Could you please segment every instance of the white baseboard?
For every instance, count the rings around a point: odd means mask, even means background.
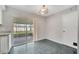
[[[59,41],[53,40],[49,38],[47,38],[48,40],[61,44],[74,48],[78,49],[76,48],[78,47],[70,45]]]
[[[38,41],[46,39],[57,43],[68,46],[74,48],[78,49],[76,48],[78,47],[71,45],[67,44],[60,41],[54,40],[56,39],[46,38],[40,38],[36,40],[33,41]]]

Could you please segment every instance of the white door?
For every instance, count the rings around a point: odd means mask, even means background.
[[[70,12],[70,13],[63,15],[63,20],[62,18],[63,23],[62,21],[63,25],[63,31],[62,29],[63,34],[61,35],[63,35],[63,39],[62,40],[64,43],[65,44],[69,46],[74,47],[73,44],[73,42],[77,42],[77,35],[78,23],[78,19],[77,12]]]

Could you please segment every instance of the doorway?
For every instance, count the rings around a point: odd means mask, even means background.
[[[14,23],[13,28],[13,36],[12,45],[15,46],[21,45],[32,42],[33,40],[33,24],[26,24]]]

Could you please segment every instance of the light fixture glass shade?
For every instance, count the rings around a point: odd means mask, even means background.
[[[48,13],[48,9],[46,5],[43,5],[41,9],[40,8],[40,13],[43,14],[47,14]]]

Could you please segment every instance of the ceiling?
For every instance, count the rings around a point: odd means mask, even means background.
[[[23,11],[34,14],[44,16],[48,16],[54,14],[63,10],[74,6],[75,5],[47,5],[48,7],[48,13],[43,15],[39,13],[40,9],[41,9],[42,5],[9,5],[9,7],[15,8],[19,10]]]

